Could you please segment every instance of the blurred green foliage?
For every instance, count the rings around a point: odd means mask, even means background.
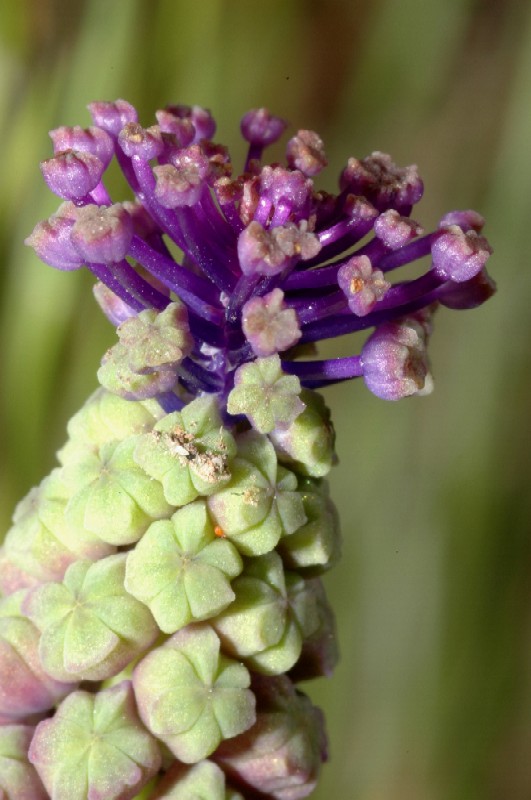
[[[334,679],[309,690],[328,715],[332,759],[314,796],[376,800],[527,800],[531,795],[530,527],[531,273],[526,249],[531,209],[531,5],[513,0],[274,0],[262,5],[248,0],[18,0],[0,5],[0,133],[3,156],[0,202],[2,389],[0,408],[0,517],[5,531],[15,501],[51,467],[67,420],[95,385],[95,368],[113,333],[93,303],[88,275],[62,275],[41,264],[21,243],[37,221],[53,212],[56,203],[39,178],[38,161],[51,153],[46,131],[61,124],[89,124],[84,107],[91,99],[128,98],[147,122],[156,108],[169,102],[199,103],[212,109],[218,121],[218,138],[243,158],[237,123],[244,110],[264,104],[299,127],[316,128],[326,141],[330,164],[323,186],[331,189],[347,156],[388,150],[400,164],[418,162],[428,190],[415,216],[429,227],[448,209],[474,207],[488,218],[487,233],[496,251],[489,268],[499,282],[499,294],[486,306],[472,313],[440,312],[431,349],[437,390],[431,397],[385,405],[357,384],[328,391],[337,429],[340,460],[332,485],[343,521],[344,558],[328,585],[336,609],[343,657]],[[350,352],[359,342],[345,341],[341,352]]]

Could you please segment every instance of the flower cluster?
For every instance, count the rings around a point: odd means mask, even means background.
[[[144,129],[130,103],[91,103],[92,128],[60,128],[51,132],[55,156],[42,163],[43,179],[64,202],[50,219],[38,224],[27,241],[45,262],[63,271],[87,267],[96,276],[95,298],[117,330],[118,340],[101,359],[100,387],[68,424],[69,438],[58,454],[60,465],[18,505],[0,556],[0,789],[7,798],[69,800],[185,799],[234,800],[258,797],[297,800],[312,792],[327,748],[322,715],[296,686],[300,681],[332,673],[337,657],[333,616],[319,576],[337,560],[340,543],[337,517],[325,480],[334,460],[334,432],[325,403],[315,389],[358,376],[376,396],[392,400],[432,390],[427,348],[434,308],[472,309],[495,291],[484,267],[492,249],[480,232],[484,221],[472,210],[446,214],[436,231],[426,235],[410,215],[424,188],[415,166],[399,168],[383,152],[347,161],[336,197],[315,188],[313,179],[328,163],[319,135],[302,129],[286,143],[286,164],[262,165],[263,150],[282,135],[287,124],[263,108],[244,115],[240,131],[250,145],[243,172],[234,176],[228,150],[212,141],[216,122],[202,107],[170,106],[156,113],[157,124]],[[360,354],[334,359],[314,359],[314,342],[372,328]],[[132,189],[133,200],[113,204],[102,179],[114,157]],[[429,256],[428,270],[417,278],[391,283],[393,270]]]

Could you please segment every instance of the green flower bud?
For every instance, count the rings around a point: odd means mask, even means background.
[[[235,371],[235,386],[228,396],[227,407],[228,412],[233,415],[245,414],[257,432],[268,433],[277,428],[288,428],[304,409],[304,404],[300,398],[301,386],[299,378],[293,375],[287,375],[282,372],[279,355],[276,354],[266,358],[259,358],[254,361],[243,364]]]
[[[331,677],[339,659],[339,654],[334,613],[329,603],[322,582],[316,577],[307,583],[310,584],[316,600],[319,624],[314,633],[304,640],[301,655],[297,663],[290,672],[291,679],[295,681],[309,680],[319,677]]]
[[[164,742],[178,759],[186,764],[202,760],[213,752],[222,740],[237,735],[251,726],[255,720],[255,701],[253,693],[249,690],[250,678],[248,671],[243,665],[221,655],[219,638],[211,628],[205,625],[191,625],[174,634],[165,644],[147,654],[135,668],[133,682],[140,715],[147,727]]]
[[[290,535],[305,523],[306,519],[301,495],[297,490],[297,480],[294,474],[282,467],[278,466],[274,448],[266,437],[251,430],[238,438],[238,456],[232,464],[232,478],[229,484],[208,499],[207,504],[211,515],[227,537],[232,540],[244,555],[257,556],[272,551],[282,535]]]
[[[104,542],[93,533],[84,529],[82,525],[71,527],[65,516],[65,510],[70,494],[62,479],[62,470],[56,469],[38,487],[34,489],[18,504],[13,517],[14,525],[7,534],[0,558],[0,587],[5,594],[51,580],[62,580],[67,567],[76,560],[86,558],[93,560],[115,553],[115,548]]]
[[[305,409],[287,428],[277,427],[271,431],[270,435],[280,460],[293,466],[301,473],[314,477],[322,477],[327,475],[336,458],[334,449],[335,439],[335,434],[331,419],[330,412],[321,395],[314,391],[303,389],[301,393],[301,399],[305,405]]]
[[[101,798],[107,800],[131,800],[160,768],[161,760],[158,743],[144,728],[137,715],[131,682],[124,682],[116,686],[93,694],[83,691],[76,691],[64,700],[53,717],[42,722],[37,726],[29,751],[29,759],[34,765],[53,800],[83,800]]]
[[[63,468],[64,480],[73,492],[66,509],[67,520],[71,526],[78,524],[98,535],[100,539],[114,545],[123,546],[137,541],[154,519],[168,517],[173,509],[165,499],[161,484],[151,479],[133,459],[133,453],[140,437],[133,436],[121,442],[110,442],[102,445],[97,453],[86,452],[85,457]]]
[[[235,453],[235,445],[233,437],[222,425],[215,397],[205,396],[193,401],[183,408],[182,412],[171,413],[158,422],[151,433],[139,437],[134,456],[136,461],[148,475],[162,483],[166,500],[174,506],[182,506],[194,500],[200,495],[209,495],[215,492],[230,479],[229,460]]]
[[[253,688],[257,694],[257,720],[254,726],[236,738],[223,743],[215,755],[215,761],[233,777],[247,786],[258,790],[260,794],[279,800],[301,800],[309,795],[315,787],[322,762],[326,760],[326,737],[322,712],[312,704],[306,696],[296,690],[290,680],[285,676],[253,679]]]
[[[97,453],[100,447],[107,442],[120,441],[132,435],[148,432],[163,414],[161,407],[154,399],[137,402],[124,399],[100,387],[88,399],[84,405],[69,421],[67,427],[69,439],[57,454],[60,462],[64,464],[84,457],[87,450]]]
[[[339,559],[341,543],[338,514],[333,502],[329,498],[326,484],[308,479],[303,479],[299,485],[305,512],[308,521],[290,536],[283,537],[279,543],[278,549],[286,566],[303,572],[306,577],[320,574],[332,566]]]
[[[147,607],[127,593],[124,587],[126,553],[121,553],[96,562],[80,561],[68,567],[63,583],[48,583],[31,590],[23,608],[41,632],[39,655],[45,670],[57,680],[102,680],[116,674],[154,642],[159,632],[151,614]]]
[[[146,399],[172,389],[177,379],[177,370],[182,360],[192,349],[193,341],[189,332],[186,306],[178,300],[171,303],[161,312],[151,309],[147,309],[124,321],[117,330],[120,341],[108,350],[102,360],[102,364],[98,372],[98,378],[101,384],[110,391],[127,399]]]
[[[243,795],[227,787],[224,773],[216,764],[208,760],[204,760],[192,765],[186,765],[176,762],[166,774],[157,787],[155,794],[151,796],[149,800],[193,800],[234,800],[244,800]]]
[[[310,584],[294,573],[284,572],[281,559],[275,551],[251,560],[242,575],[232,583],[237,599],[213,623],[227,651],[236,656],[245,660],[246,664],[259,672],[272,675],[287,671],[296,663],[300,655],[304,638],[310,636],[318,627],[319,619],[315,595]]]
[[[33,734],[33,728],[25,725],[8,725],[0,727],[0,800],[47,800],[48,795],[36,771],[27,758],[27,753]]]
[[[197,501],[183,507],[174,514],[171,519],[153,523],[133,550],[127,555],[125,586],[128,592],[149,607],[160,629],[166,633],[173,633],[194,620],[203,620],[218,614],[234,600],[234,593],[230,585],[230,580],[241,572],[243,564],[236,548],[227,540],[216,536],[203,501]]]
[[[44,671],[38,654],[39,632],[33,623],[24,615],[21,607],[27,591],[21,590],[0,601],[0,714],[13,719],[13,721],[50,709],[76,686],[72,683],[66,683],[55,680]]]

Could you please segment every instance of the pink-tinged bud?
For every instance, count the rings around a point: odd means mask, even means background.
[[[443,288],[439,295],[439,302],[443,305],[452,309],[461,310],[475,308],[487,301],[496,291],[496,284],[488,274],[484,268],[479,273],[469,280],[456,284],[450,282]]]
[[[288,308],[284,302],[284,293],[277,288],[262,297],[254,297],[245,304],[242,309],[242,328],[256,356],[261,357],[266,357],[285,350],[293,346],[300,338],[302,334],[299,327],[297,315],[294,309]]]
[[[0,600],[0,714],[11,717],[14,721],[50,709],[77,685],[72,682],[65,682],[52,679],[43,669],[38,652],[40,634],[36,627],[22,612],[22,603],[28,592],[23,590]]]
[[[271,114],[268,109],[264,108],[248,111],[241,120],[240,127],[243,138],[250,143],[262,147],[269,145],[277,141],[287,127],[286,121]]]
[[[166,208],[174,208],[194,205],[199,200],[204,181],[208,177],[210,170],[210,161],[198,145],[193,145],[178,152],[172,156],[172,163],[155,166],[153,170],[156,180],[155,195],[160,204]]]
[[[396,250],[406,244],[414,238],[422,234],[423,230],[419,224],[410,218],[401,216],[395,209],[390,209],[380,215],[374,224],[374,231],[376,236],[383,242],[385,246]]]
[[[340,186],[342,190],[349,190],[355,194],[360,194],[367,197],[379,208],[387,208],[391,206],[411,206],[418,202],[423,194],[423,183],[419,175],[416,165],[401,168],[394,164],[390,156],[376,150],[369,156],[363,159],[350,158],[340,177]]]
[[[190,120],[194,127],[195,131],[194,141],[196,142],[202,139],[211,139],[216,130],[216,123],[212,116],[208,110],[196,105],[191,107],[184,105],[170,105],[165,108],[166,112],[170,113],[178,119]]]
[[[458,211],[459,210],[449,212],[442,217],[439,223],[439,228],[445,228],[456,225],[462,228],[463,231],[474,230],[478,233],[480,233],[484,226],[485,222],[484,218],[477,212],[473,210],[468,210]]]
[[[162,133],[171,135],[174,139],[174,142],[177,147],[186,147],[193,142],[195,135],[195,128],[190,118],[182,118],[177,116],[167,109],[155,111],[155,115]]]
[[[369,223],[378,217],[378,210],[364,197],[352,194],[347,194],[343,207],[343,213],[353,222],[358,223]]]
[[[27,756],[28,749],[35,729],[27,725],[8,725],[0,728],[0,800],[48,800],[49,796],[33,766],[29,762]]]
[[[49,132],[49,135],[52,140],[55,154],[65,151],[72,150],[80,152],[88,152],[100,159],[106,169],[114,154],[114,143],[112,137],[105,131],[98,127],[91,127],[84,129],[79,126],[70,127],[62,126]]]
[[[238,255],[242,272],[247,275],[264,275],[271,276],[281,273],[295,259],[307,260],[317,255],[321,248],[318,238],[312,233],[307,230],[307,225],[301,222],[299,226],[291,223],[266,230],[256,221],[252,221],[241,233],[238,240]]]
[[[72,229],[71,240],[79,255],[86,261],[90,263],[111,263],[121,261],[126,255],[133,236],[133,224],[130,216],[120,203],[107,207],[98,206],[91,204],[78,209],[77,219]]]
[[[262,678],[257,676],[253,682],[253,689],[257,696],[258,711],[256,724],[247,731],[234,739],[223,742],[212,759],[233,776],[233,778],[275,800],[301,800],[311,794],[316,785],[322,762],[327,758],[326,737],[322,712],[311,704],[309,699],[295,689],[288,677]]]
[[[129,122],[138,122],[138,117],[135,109],[131,104],[121,99],[114,102],[97,101],[89,104],[88,108],[95,125],[103,129],[112,135],[117,136],[122,128]]]
[[[328,601],[323,585],[318,578],[311,581],[312,590],[316,596],[318,612],[320,622],[317,630],[303,642],[303,646],[300,658],[289,674],[292,680],[296,682],[322,677],[331,677],[338,662],[339,654],[336,631],[336,626],[334,613]]]
[[[359,317],[365,316],[373,310],[379,300],[385,296],[391,285],[385,279],[381,270],[373,269],[370,259],[366,255],[354,256],[341,267],[338,272],[338,284],[346,296],[350,310]]]
[[[98,157],[89,152],[66,150],[55,155],[54,157],[41,162],[41,169],[44,179],[51,191],[66,200],[73,200],[82,199],[98,185],[104,172],[105,166]]]
[[[492,251],[487,239],[481,236],[474,230],[463,231],[461,227],[452,225],[447,228],[441,230],[434,240],[432,247],[433,268],[438,276],[459,283],[469,280],[479,273],[484,267]]]
[[[301,172],[310,177],[318,174],[328,164],[325,153],[323,142],[316,132],[308,130],[299,130],[296,136],[289,140],[287,144],[286,153],[288,163],[292,168],[300,170]]]
[[[398,322],[386,323],[377,328],[367,341],[362,349],[361,360],[364,381],[369,389],[377,396],[386,400],[397,400],[410,395],[425,395],[431,393],[433,386],[426,350],[426,334],[421,324],[412,318],[406,318]]]
[[[77,212],[76,207],[70,202],[64,202],[59,208],[57,212],[48,219],[38,223],[31,234],[25,240],[25,244],[33,248],[38,256],[46,263],[60,270],[74,270],[80,268],[83,264],[81,257],[71,241],[71,234]]]
[[[146,129],[136,122],[129,122],[123,127],[118,136],[118,143],[125,154],[129,157],[137,156],[144,160],[149,160],[157,157],[164,151],[164,144],[159,126],[152,126]]]

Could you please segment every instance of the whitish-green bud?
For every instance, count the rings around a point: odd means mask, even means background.
[[[116,686],[93,694],[83,691],[76,691],[64,700],[53,717],[42,722],[37,726],[29,752],[29,759],[34,765],[53,800],[85,800],[89,798],[111,800],[131,800],[160,768],[161,758],[157,741],[144,727],[138,718],[131,683],[126,681]]]
[[[238,456],[232,464],[232,479],[227,486],[208,499],[208,508],[215,521],[228,538],[232,540],[244,555],[262,555],[272,550],[283,535],[290,535],[306,522],[301,493],[297,491],[297,480],[294,474],[278,465],[273,446],[266,437],[250,430],[238,438]]]
[[[69,439],[57,454],[60,462],[64,464],[84,456],[86,449],[96,453],[103,444],[113,441],[120,441],[132,435],[148,432],[163,414],[161,407],[154,399],[138,402],[124,399],[100,387],[88,399],[83,406],[69,421],[67,427]]]
[[[47,800],[48,795],[35,769],[29,762],[27,756],[28,750],[34,731],[33,727],[22,725],[6,725],[0,727],[0,800]]]
[[[124,587],[126,553],[111,556],[95,563],[80,561],[70,566],[65,575],[63,583],[48,583],[31,590],[23,608],[41,632],[39,655],[45,670],[57,680],[103,680],[116,674],[154,642],[159,632],[156,624],[148,608],[127,592]]]
[[[321,395],[313,391],[305,389],[301,392],[301,399],[305,405],[305,409],[287,428],[278,426],[270,432],[270,437],[274,444],[280,460],[289,464],[293,464],[297,471],[313,477],[321,477],[327,475],[336,458],[334,449],[335,439],[335,434],[331,419],[330,412]]]
[[[149,607],[160,629],[166,633],[173,633],[190,622],[204,620],[217,614],[229,605],[235,598],[230,582],[243,568],[242,560],[234,546],[228,540],[216,536],[214,528],[208,517],[204,501],[197,501],[183,507],[174,514],[171,519],[153,523],[127,558],[125,584],[126,590]]]
[[[304,409],[304,404],[300,398],[301,386],[299,378],[293,375],[287,375],[281,370],[280,357],[276,354],[266,358],[260,358],[242,365],[235,372],[235,385],[228,398],[227,405],[228,412],[233,415],[244,414],[259,433],[267,433],[277,428],[287,428]]]
[[[63,468],[64,479],[73,493],[67,505],[66,516],[70,525],[80,525],[94,533],[102,540],[118,546],[130,544],[138,540],[153,520],[168,517],[173,509],[165,499],[161,484],[146,474],[133,458],[133,453],[140,437],[133,436],[121,442],[110,442],[101,446],[96,454],[87,452],[84,458],[69,464]]]
[[[222,425],[215,398],[209,395],[194,400],[180,411],[169,414],[156,424],[152,432],[139,437],[134,456],[136,461],[148,475],[162,483],[166,500],[174,506],[181,506],[194,500],[200,495],[211,495],[230,480],[230,459],[235,453],[235,445],[233,437]]]
[[[160,313],[152,309],[147,309],[124,321],[117,329],[120,341],[108,350],[103,358],[98,374],[99,381],[108,390],[129,400],[139,400],[154,397],[159,393],[171,390],[177,379],[177,370],[182,360],[191,350],[193,341],[189,331],[186,307],[179,301],[175,301]]]
[[[47,581],[62,580],[67,567],[76,560],[86,558],[93,560],[115,553],[115,548],[80,525],[71,526],[65,516],[65,510],[70,494],[62,479],[62,470],[56,469],[38,487],[34,489],[18,504],[13,517],[14,524],[7,534],[0,558],[0,588],[6,594],[21,588],[34,586]]]
[[[308,479],[302,479],[298,485],[302,496],[307,522],[291,535],[281,539],[278,548],[286,567],[303,572],[305,577],[321,574],[336,562],[340,554],[341,542],[337,510],[329,497],[326,484]]]
[[[318,628],[319,620],[316,598],[311,585],[295,573],[284,571],[281,559],[275,551],[261,557],[251,560],[242,575],[232,583],[237,599],[213,622],[227,652],[245,660],[246,664],[259,672],[267,674],[279,674],[288,670],[296,663],[300,655],[304,638],[309,636]]]
[[[193,763],[204,759],[214,751],[222,740],[237,735],[251,726],[255,720],[255,697],[249,689],[250,677],[246,667],[220,654],[220,641],[213,629],[204,624],[189,626],[176,633],[162,646],[148,653],[136,667],[133,677],[134,688],[140,714],[147,727],[164,742],[178,759],[185,763]]]
[[[316,785],[322,761],[326,760],[326,737],[322,712],[304,695],[297,691],[287,677],[279,676],[275,678],[258,678],[252,682],[257,694],[257,722],[251,729],[234,739],[223,743],[215,755],[215,760],[232,776],[265,796],[281,800],[301,800],[311,794]]]
[[[193,800],[234,800],[244,800],[243,795],[230,789],[226,785],[225,775],[218,765],[208,760],[204,760],[192,765],[184,765],[176,761],[158,785],[154,795],[150,796],[150,800]]]
[[[74,684],[55,680],[44,671],[38,654],[39,632],[33,623],[23,614],[21,606],[27,594],[27,590],[21,590],[0,601],[0,714],[16,720],[48,710],[74,688]]]

